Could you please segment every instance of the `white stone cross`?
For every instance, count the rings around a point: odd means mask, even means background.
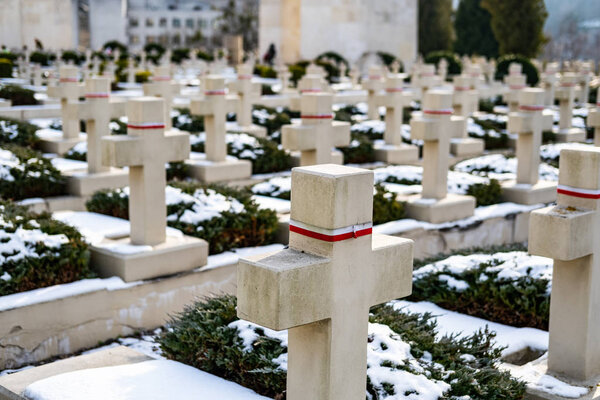
[[[151,78],[152,82],[143,84],[144,96],[155,96],[163,98],[165,101],[165,113],[164,118],[167,131],[172,128],[171,111],[175,95],[179,94],[181,87],[180,85],[172,80],[169,66],[162,65],[155,68],[154,74]]]
[[[136,73],[135,64],[135,58],[131,55],[130,55],[127,60],[127,81],[130,85],[131,84],[135,83],[135,77]]]
[[[600,146],[600,87],[597,92],[597,97],[596,104],[595,108],[589,110],[588,121],[589,126],[594,128],[594,146]]]
[[[190,157],[190,138],[188,133],[179,131],[165,131],[164,114],[165,103],[163,99],[152,97],[141,97],[127,102],[128,135],[115,135],[102,138],[102,158],[104,166],[129,167],[129,216],[131,228],[130,238],[132,244],[153,246],[166,242],[166,219],[167,215],[165,198],[166,176],[165,163],[170,162],[182,161]]]
[[[521,90],[527,87],[526,80],[526,76],[522,72],[522,65],[518,63],[511,63],[509,66],[509,74],[504,77],[505,84],[508,86],[508,91],[504,97],[509,106],[509,112],[517,112],[519,108],[519,98]]]
[[[600,375],[600,348],[598,338],[600,327],[600,259],[598,240],[600,234],[600,148],[592,148],[583,150],[563,149],[560,155],[560,173],[558,189],[557,205],[532,212],[530,218],[529,241],[529,253],[554,259],[549,329],[548,372],[568,378],[570,382],[585,382]],[[596,388],[597,381],[590,386]]]
[[[322,70],[317,66],[311,63],[306,69],[306,73],[298,82],[297,88],[301,94],[306,93],[319,93],[328,91],[328,83],[325,78]]]
[[[545,70],[541,75],[541,81],[540,85],[545,91],[545,106],[554,106],[555,93],[556,87],[560,79],[558,72],[558,65],[555,63],[547,63]]]
[[[253,125],[252,118],[252,108],[254,103],[258,102],[261,94],[261,84],[252,81],[253,75],[253,64],[246,63],[237,66],[237,81],[233,82],[231,87],[238,95],[240,99],[238,103],[238,108],[236,114],[237,122],[240,127],[249,127]]]
[[[205,151],[207,160],[217,162],[224,161],[227,156],[226,131],[226,123],[227,113],[235,111],[237,107],[237,97],[228,97],[225,88],[225,79],[218,76],[210,75],[204,78],[205,98],[200,100],[192,99],[191,101],[190,108],[192,115],[204,116],[204,125],[206,134]]]
[[[320,164],[327,164],[332,162],[332,149],[337,146],[348,146],[350,142],[350,124],[338,121],[333,121],[332,106],[333,98],[332,94],[318,93],[311,93],[301,95],[301,124],[284,125],[282,129],[282,147],[288,150],[301,152],[300,166],[306,166]]]
[[[281,82],[281,94],[285,94],[290,92],[289,82],[292,75],[290,71],[288,66],[284,64],[280,64],[277,68],[276,73],[277,71],[277,77]]]
[[[589,100],[589,96],[590,82],[593,78],[593,66],[591,62],[583,62],[580,67],[579,74],[579,80],[580,88],[578,98],[580,104],[584,105],[588,104]]]
[[[63,131],[63,139],[78,139],[80,132],[79,120],[77,115],[78,109],[77,102],[81,93],[81,86],[79,82],[78,74],[79,70],[76,66],[62,65],[59,70],[60,78],[58,86],[53,86],[48,88],[48,94],[50,97],[59,98],[61,103],[61,111]]]
[[[442,83],[440,77],[435,74],[435,64],[423,64],[419,70],[418,78],[417,83],[418,81],[418,87],[422,88],[423,94],[432,88],[437,86]]]
[[[238,267],[238,317],[277,330],[289,329],[288,350],[287,399],[292,400],[364,400],[366,388],[368,325],[369,307],[409,295],[412,289],[413,242],[408,239],[372,234],[373,192],[373,172],[361,169],[332,165],[311,166],[292,170],[292,197],[289,248],[272,255],[240,260]]]
[[[448,62],[445,58],[441,58],[438,63],[437,69],[437,73],[440,78],[442,82],[445,82],[447,78],[448,72]]]
[[[373,66],[369,67],[368,76],[362,83],[362,87],[368,91],[368,113],[367,115],[369,120],[380,120],[380,117],[378,107],[378,99],[385,85],[385,80],[383,68],[379,66]]]
[[[585,140],[586,133],[582,129],[574,128],[572,125],[573,111],[575,99],[575,94],[577,83],[579,79],[578,75],[574,73],[562,73],[559,86],[556,90],[556,97],[559,101],[559,111],[560,115],[559,122],[559,129],[557,133],[557,139],[561,141],[581,141]]]
[[[478,108],[479,95],[476,89],[472,89],[471,82],[472,84],[472,78],[467,75],[458,75],[453,78],[454,90],[453,100],[454,112],[457,115],[468,117],[475,112]]]

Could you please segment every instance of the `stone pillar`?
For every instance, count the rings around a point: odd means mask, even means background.
[[[378,66],[371,66],[368,73],[368,77],[362,84],[364,90],[365,88],[368,92],[368,113],[367,115],[369,120],[380,120],[377,99],[380,93],[384,89],[385,80],[382,68]]]
[[[156,67],[150,83],[146,83],[143,85],[144,95],[149,96],[155,96],[163,98],[165,100],[164,119],[167,131],[172,128],[171,111],[175,94],[179,92],[180,88],[178,84],[172,81],[170,66],[166,65],[161,65]]]
[[[571,73],[563,73],[560,79],[560,84],[556,91],[556,96],[559,101],[560,118],[559,123],[559,130],[556,132],[557,140],[563,142],[584,141],[586,137],[586,132],[582,129],[572,127],[572,121],[576,86],[579,78],[577,74]]]
[[[63,131],[63,139],[74,139],[79,138],[80,130],[80,126],[78,116],[77,114],[78,110],[76,103],[79,97],[80,91],[79,87],[78,68],[73,66],[63,65],[59,71],[59,86]]]
[[[110,167],[102,165],[101,144],[101,138],[110,135],[110,130],[109,126],[111,113],[109,100],[110,92],[110,81],[106,78],[91,78],[86,83],[86,92],[85,96],[87,103],[82,110],[82,117],[86,121],[87,139],[87,161],[89,173],[97,173],[109,171]]]

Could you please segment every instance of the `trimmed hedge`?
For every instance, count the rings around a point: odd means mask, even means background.
[[[439,61],[444,57],[448,63],[448,75],[460,75],[462,71],[462,64],[458,55],[450,51],[435,51],[428,54],[425,58],[424,62],[428,64],[433,64],[437,67]]]
[[[9,60],[5,58],[0,58],[0,78],[10,78],[12,77],[13,69],[13,63]]]
[[[508,75],[509,69],[509,65],[512,63],[518,63],[522,65],[522,69],[523,73],[527,76],[527,84],[530,86],[535,86],[539,81],[539,72],[535,66],[528,58],[518,55],[506,55],[499,58],[498,61],[495,77],[496,80],[502,81],[505,76]]]
[[[6,279],[0,279],[0,296],[66,283],[88,278],[94,277],[89,267],[89,254],[88,247],[79,232],[75,229],[51,218],[50,213],[35,214],[22,207],[3,200],[0,204],[0,229],[2,233],[4,243],[11,239],[6,236],[14,233],[19,228],[27,231],[38,230],[48,235],[65,235],[67,240],[58,247],[50,247],[41,242],[35,243],[29,242],[28,248],[34,250],[37,256],[27,255],[23,258],[11,257],[7,254],[2,254],[3,261],[0,265],[0,275]]]
[[[28,198],[57,196],[65,194],[66,186],[66,180],[57,169],[55,169],[50,161],[42,156],[42,154],[34,150],[27,148],[9,144],[0,146],[0,151],[9,151],[14,155],[19,164],[16,166],[1,166],[7,171],[7,175],[3,176],[0,180],[0,199],[20,200]]]
[[[490,179],[490,182],[487,184],[482,184],[480,183],[471,185],[468,189],[466,194],[475,197],[477,201],[477,206],[487,206],[500,203],[502,202],[502,187],[498,180],[494,179]]]
[[[375,162],[375,152],[373,144],[368,135],[356,132],[351,132],[351,141],[349,145],[350,146],[337,148],[344,154],[344,164],[360,164]]]
[[[375,193],[373,199],[373,224],[377,225],[402,219],[405,217],[405,204],[396,200],[396,195],[388,191],[380,184],[375,184]]]
[[[404,72],[404,65],[401,60],[400,60],[395,56],[392,54],[379,51],[381,52],[377,52],[378,57],[379,57],[383,64],[387,67],[391,67],[392,64],[396,61],[398,61],[400,65],[400,69],[399,72]]]
[[[182,222],[181,217],[185,211],[191,208],[193,204],[178,203],[167,207],[167,214],[178,216],[175,218],[169,218],[167,224],[172,227],[181,230],[184,234],[197,237],[206,240],[209,244],[210,254],[217,254],[235,248],[259,246],[272,243],[278,226],[277,214],[273,210],[262,209],[252,200],[250,192],[237,189],[219,186],[208,186],[193,182],[173,182],[169,185],[179,189],[185,193],[193,196],[196,191],[206,192],[212,190],[229,198],[238,200],[246,209],[240,213],[234,213],[229,211],[221,212],[220,216],[194,224]],[[128,196],[121,190],[104,191],[96,192],[85,205],[89,211],[121,218],[128,219]]]
[[[12,101],[12,106],[31,105],[37,105],[40,103],[34,98],[35,92],[32,90],[26,89],[16,85],[6,85],[0,88],[0,98],[8,99]]]
[[[273,135],[275,132],[280,131],[282,126],[291,124],[291,118],[300,118],[300,112],[293,111],[286,107],[277,109],[254,104],[253,109],[253,123],[266,128],[269,135]],[[262,117],[266,114],[269,117]]]
[[[27,122],[6,118],[0,117],[0,144],[4,145],[7,144],[13,144],[24,147],[35,148],[40,140],[36,134],[38,127]]]
[[[249,388],[262,395],[279,400],[285,399],[286,379],[287,372],[273,361],[288,352],[280,340],[268,336],[259,328],[254,330],[258,337],[251,345],[250,350],[246,349],[236,327],[229,325],[238,320],[236,310],[236,298],[232,296],[222,296],[199,301],[187,307],[170,321],[170,329],[157,340],[166,357],[192,366]],[[411,354],[422,368],[411,368],[409,363],[396,365],[387,361],[380,365],[392,372],[396,370],[425,375],[430,379],[446,381],[451,387],[443,398],[467,398],[480,400],[523,399],[525,392],[525,385],[496,367],[502,352],[493,345],[494,335],[486,330],[466,338],[447,337],[437,338],[436,325],[431,315],[409,314],[394,310],[391,306],[380,306],[371,309],[370,322],[386,325],[406,343],[410,344]],[[368,395],[373,400],[381,400],[394,395],[395,385],[391,382],[385,382],[380,386],[376,386],[365,376]],[[431,362],[417,361],[429,357]]]
[[[53,54],[47,53],[40,51],[35,51],[30,54],[30,62],[33,63],[41,64],[43,66],[48,66],[50,62],[56,59],[56,56]]]

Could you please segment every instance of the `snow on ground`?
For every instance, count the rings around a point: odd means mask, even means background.
[[[565,149],[570,149],[581,150],[590,149],[594,146],[590,144],[578,143],[558,143],[556,144],[550,144],[544,145],[540,147],[540,155],[541,159],[546,160],[558,160],[561,151]]]
[[[57,158],[51,158],[51,162],[54,167],[55,168],[62,173],[70,172],[75,171],[87,170],[87,162],[69,159],[56,157]]]
[[[507,180],[512,180],[516,179],[517,165],[518,163],[517,158],[508,158],[501,154],[493,154],[470,159],[460,162],[454,166],[454,171],[471,174],[474,174],[502,181]],[[553,181],[557,181],[559,173],[558,169],[542,162],[539,167],[539,175],[541,180]],[[449,181],[450,177],[452,172],[449,172]]]
[[[291,176],[288,175],[286,176],[275,177],[263,182],[257,184],[252,187],[252,192],[256,194],[260,194],[267,195],[273,197],[277,197],[283,194],[291,191]]]
[[[412,356],[410,344],[404,342],[398,334],[391,330],[389,326],[380,324],[369,324],[369,341],[367,345],[367,374],[374,387],[378,389],[383,388],[384,384],[389,384],[393,386],[394,392],[398,394],[411,393],[410,397],[396,397],[400,399],[423,400],[436,400],[444,394],[450,387],[447,383],[430,379],[426,375],[426,371],[424,367],[430,363],[425,356],[421,359],[417,359]],[[232,323],[228,326],[237,329],[246,351],[252,351],[253,344],[259,337],[257,330],[269,337],[279,341],[282,347],[287,347],[287,331],[277,332],[243,320],[239,320]],[[288,353],[284,353],[272,361],[278,365],[280,369],[287,370]],[[407,366],[407,370],[392,368],[385,365]],[[440,364],[439,368],[444,369]]]
[[[258,155],[264,154],[264,150],[256,137],[243,133],[227,133],[225,136],[226,142],[231,148],[233,153],[238,155],[239,157],[251,159],[256,159]],[[205,143],[206,139],[206,135],[204,132],[196,134],[190,136],[192,146],[201,143]]]
[[[274,197],[265,196],[257,195],[253,195],[252,198],[259,206],[262,209],[271,209],[278,213],[289,213],[291,209],[291,202],[288,200],[281,199]]]
[[[548,293],[550,293],[553,267],[553,260],[548,258],[530,255],[525,252],[515,251],[513,252],[501,252],[493,254],[485,254],[455,255],[440,261],[421,267],[413,272],[413,280],[419,280],[428,275],[439,274],[438,279],[458,291],[466,290],[469,286],[466,282],[454,279],[445,273],[460,275],[470,270],[476,269],[483,264],[488,265],[479,280],[489,280],[489,274],[497,274],[496,279],[511,280],[517,280],[524,277],[530,277],[534,279],[549,280]]]
[[[152,399],[156,400],[185,399],[195,398],[202,399],[255,400],[268,399],[244,387],[178,362],[166,360],[153,360],[134,364],[82,370],[63,374],[41,380],[30,385],[24,390],[24,395],[31,400],[99,400],[110,399],[129,400]]]

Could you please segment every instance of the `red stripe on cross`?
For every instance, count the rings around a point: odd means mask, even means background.
[[[353,238],[356,238],[372,234],[372,228],[368,228],[360,230],[354,232],[350,232],[336,235],[329,235],[316,232],[312,231],[292,225],[290,225],[290,231],[305,236],[319,240],[330,242],[337,242],[342,241]]]
[[[159,129],[163,129],[165,128],[165,124],[156,123],[153,123],[149,124],[145,124],[139,125],[131,124],[127,124],[127,129],[144,130]]]

